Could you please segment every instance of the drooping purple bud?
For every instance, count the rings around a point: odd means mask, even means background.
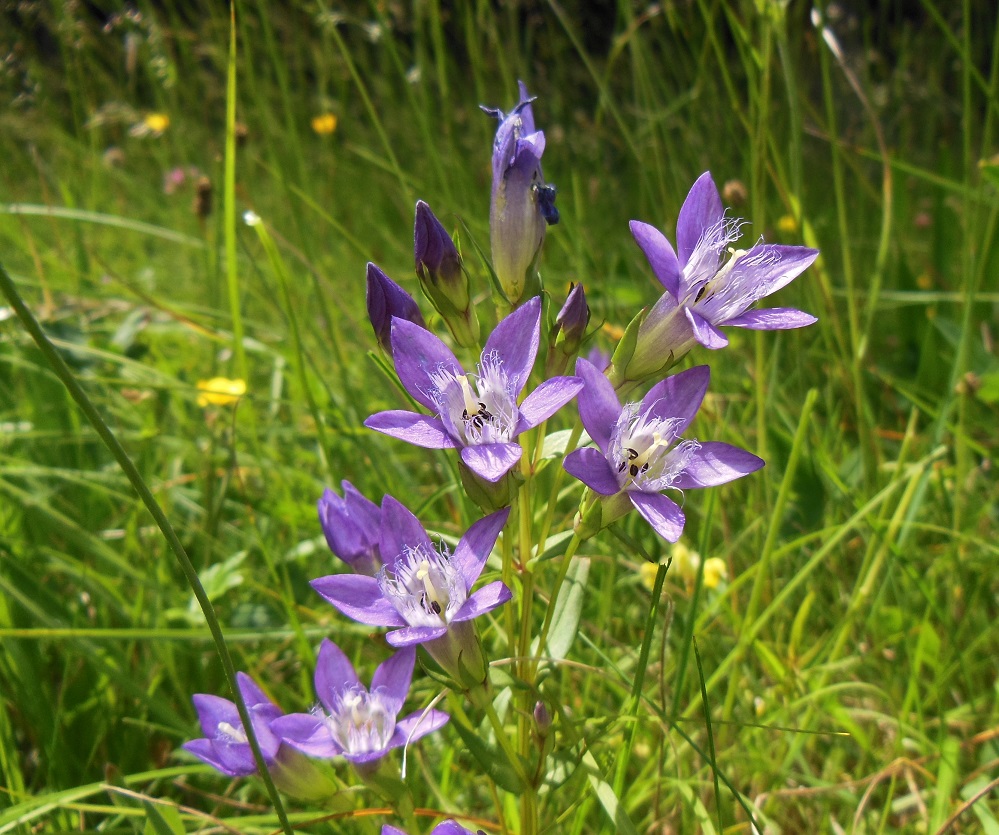
[[[381,509],[365,497],[345,479],[342,483],[344,494],[342,498],[327,488],[318,502],[318,513],[323,531],[330,549],[334,554],[348,564],[355,573],[373,576],[380,570],[382,563],[379,550],[379,529],[381,521]]]
[[[549,337],[549,352],[546,364],[546,376],[563,373],[571,360],[576,358],[590,318],[590,311],[586,301],[582,285],[578,284],[572,287],[564,304],[557,316]]]
[[[368,314],[379,343],[385,351],[391,352],[391,319],[395,317],[407,320],[421,327],[426,327],[422,315],[414,299],[399,285],[391,279],[375,264],[369,262],[367,266],[367,284],[366,299]]]
[[[445,321],[458,343],[466,347],[475,346],[478,335],[477,319],[471,307],[469,281],[463,268],[460,254],[447,231],[434,214],[427,203],[421,200],[416,205],[414,232],[414,247],[415,269],[425,295]]]

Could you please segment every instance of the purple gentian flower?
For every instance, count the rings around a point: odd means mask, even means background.
[[[430,833],[430,835],[485,835],[484,830],[479,830],[475,833],[461,826],[453,820],[447,820],[436,826]],[[407,833],[400,829],[387,824],[382,827],[381,835],[407,835]]]
[[[448,347],[438,337],[410,323],[399,319],[393,321],[392,344],[396,370],[405,389],[435,416],[397,410],[380,412],[365,420],[366,427],[426,448],[459,448],[462,462],[479,478],[497,483],[520,459],[523,450],[515,440],[518,435],[547,419],[576,395],[582,384],[576,377],[555,377],[544,382],[518,406],[517,401],[528,380],[539,346],[541,300],[537,296],[503,319],[488,338],[473,383]]]
[[[468,687],[485,679],[486,667],[471,621],[508,601],[513,595],[501,581],[495,581],[472,593],[471,589],[479,577],[509,514],[509,507],[476,521],[459,541],[452,555],[444,544],[435,547],[417,518],[395,499],[386,495],[382,508],[380,551],[385,565],[377,578],[350,574],[331,575],[313,580],[311,586],[344,615],[364,624],[397,628],[386,635],[388,643],[398,648],[421,644],[446,672]]]
[[[276,786],[286,793],[305,799],[319,799],[334,794],[335,788],[328,776],[301,754],[283,745],[270,726],[284,714],[248,675],[238,672],[237,683],[251,719],[253,730],[269,773]],[[236,705],[231,701],[209,694],[195,694],[192,699],[205,737],[186,742],[182,747],[226,776],[241,777],[258,773],[256,763]]]
[[[381,511],[379,507],[360,493],[349,481],[343,480],[342,485],[344,494],[342,498],[327,488],[318,502],[318,512],[321,525],[330,549],[335,555],[348,564],[354,572],[371,575],[375,575],[382,565],[379,550],[379,530]]]
[[[368,262],[366,276],[367,283],[366,300],[368,314],[379,343],[384,350],[390,351],[391,319],[395,317],[407,320],[420,327],[425,327],[424,320],[416,302],[403,288],[391,279],[375,264]]]
[[[668,355],[678,358],[696,342],[711,350],[727,346],[728,338],[718,329],[723,325],[762,330],[798,328],[817,322],[816,317],[793,308],[749,309],[752,304],[784,287],[815,260],[819,251],[805,247],[759,243],[744,251],[729,248],[739,238],[743,221],[726,216],[718,191],[708,171],[694,183],[678,215],[676,252],[659,229],[635,219],[629,224],[633,235],[666,291],[642,323],[634,356],[629,363],[627,377],[635,381],[659,369]]]
[[[375,670],[369,690],[361,684],[348,658],[336,644],[324,638],[318,657],[314,680],[316,693],[322,707],[309,714],[291,714],[273,722],[273,730],[281,739],[309,756],[325,759],[341,756],[360,768],[379,759],[391,750],[417,740],[447,723],[450,716],[439,711],[415,712],[403,719],[397,719],[408,694],[415,662],[415,648],[399,650]]]
[[[680,439],[698,410],[708,388],[710,373],[708,366],[696,367],[667,378],[653,387],[641,402],[621,405],[609,380],[584,358],[577,361],[576,371],[586,384],[578,399],[581,421],[598,448],[576,449],[565,458],[564,468],[602,497],[602,527],[635,508],[665,540],[676,543],[686,521],[680,506],[661,492],[669,487],[680,490],[721,485],[762,468],[765,462],[751,453],[725,443]]]
[[[524,294],[528,278],[540,254],[547,225],[558,223],[558,212],[554,205],[556,188],[545,183],[541,168],[541,159],[545,146],[545,133],[536,130],[529,96],[525,83],[518,82],[520,101],[507,115],[497,109],[481,108],[487,113],[501,119],[494,141],[492,160],[493,175],[490,214],[490,226],[493,267],[500,285],[511,303],[516,304]]]

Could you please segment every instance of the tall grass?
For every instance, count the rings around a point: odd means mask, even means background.
[[[412,290],[412,205],[422,197],[458,235],[483,300],[492,124],[477,105],[511,106],[517,77],[529,82],[548,141],[545,176],[558,184],[562,223],[550,232],[541,274],[557,300],[571,281],[583,282],[597,323],[622,324],[657,294],[626,224],[635,217],[671,231],[687,187],[703,169],[743,185],[752,235],[820,247],[823,258],[779,300],[820,316],[809,330],[732,336],[733,348],[712,359],[714,384],[698,432],[757,450],[769,463],[757,479],[687,498],[687,547],[726,560],[729,581],[714,589],[673,563],[654,619],[641,565],[673,552],[634,518],[583,547],[589,562],[578,637],[545,686],[560,704],[558,765],[540,811],[551,832],[609,832],[616,805],[636,831],[748,831],[749,814],[773,832],[999,831],[996,777],[997,534],[995,313],[997,306],[995,142],[999,23],[977,4],[882,4],[871,14],[764,2],[597,6],[551,0],[546,4],[291,4],[239,3],[232,30],[227,9],[141,3],[111,19],[75,3],[4,8],[16,46],[1,69],[0,259],[76,380],[123,446],[175,529],[216,610],[235,662],[288,707],[310,703],[315,645],[328,634],[369,667],[386,654],[365,629],[337,618],[306,584],[332,568],[314,513],[321,489],[346,477],[372,498],[389,492],[452,535],[475,519],[444,456],[419,455],[360,426],[371,411],[399,406],[398,388],[375,357],[361,296],[368,259]],[[0,340],[0,830],[274,828],[280,825],[259,781],[229,783],[176,750],[197,732],[191,693],[228,693],[208,628],[170,548],[109,451],[19,321],[4,313]],[[411,749],[409,778],[428,809],[469,816],[487,831],[517,821],[517,804],[465,776],[478,767],[455,736],[439,735]],[[347,791],[320,830],[376,832],[391,816],[362,791]],[[237,406],[198,406],[196,382],[218,375],[246,378],[249,391]],[[192,167],[212,182],[212,211],[195,212]],[[339,117],[334,135],[314,134],[309,120],[327,111]],[[149,112],[170,117],[162,134],[134,129]],[[235,96],[226,95],[230,37],[236,35]],[[412,698],[426,706],[437,685],[420,676]],[[181,166],[185,182],[166,194],[163,176]],[[575,499],[563,493],[555,517],[563,525]],[[241,221],[248,209],[263,219],[256,232]],[[290,804],[293,824],[316,816]],[[611,347],[610,326],[595,341]]]

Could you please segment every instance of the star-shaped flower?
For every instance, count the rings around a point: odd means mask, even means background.
[[[575,369],[586,385],[578,397],[580,416],[586,431],[598,446],[578,449],[568,455],[562,466],[603,498],[602,526],[619,518],[634,507],[665,540],[675,543],[681,535],[685,520],[681,508],[661,491],[671,488],[680,490],[720,485],[762,468],[765,461],[744,450],[722,442],[701,442],[681,437],[698,410],[708,388],[710,373],[708,366],[698,366],[665,379],[651,389],[641,402],[621,405],[609,380],[589,362],[580,358]]]
[[[491,333],[484,348],[477,371],[471,380],[448,347],[434,335],[406,320],[392,320],[392,347],[396,370],[404,387],[417,401],[434,413],[432,417],[399,409],[377,413],[364,422],[367,427],[425,448],[459,448],[462,461],[474,474],[488,482],[497,482],[521,460],[522,448],[515,440],[519,434],[546,420],[576,395],[582,384],[576,377],[554,377],[542,383],[518,406],[518,399],[528,380],[538,351],[541,305],[540,297],[536,297],[503,319]]]
[[[634,380],[655,372],[670,354],[678,358],[696,342],[710,349],[722,348],[729,342],[719,328],[724,325],[761,330],[799,328],[816,322],[816,317],[793,308],[748,309],[757,301],[778,291],[805,270],[816,258],[819,251],[805,247],[759,243],[744,251],[729,247],[740,237],[743,221],[726,216],[721,199],[709,172],[703,173],[693,185],[678,215],[676,252],[661,231],[646,223],[632,220],[630,230],[666,291],[650,312],[639,330],[637,347],[628,367],[628,378]]]
[[[470,675],[478,685],[485,677],[485,666],[471,620],[507,602],[512,596],[510,590],[498,580],[472,592],[498,536],[509,515],[509,507],[476,521],[459,541],[453,554],[442,544],[436,548],[417,518],[391,496],[383,500],[379,547],[385,565],[377,578],[353,574],[332,575],[311,581],[313,588],[343,614],[361,623],[376,626],[396,627],[386,637],[389,644],[398,648],[423,644],[430,655],[456,680],[467,683]]]
[[[339,647],[331,641],[325,639],[321,645],[314,678],[315,690],[321,706],[309,714],[291,714],[273,722],[273,731],[284,741],[309,756],[325,759],[340,756],[360,767],[380,759],[391,750],[417,740],[447,723],[449,716],[439,711],[415,712],[403,719],[397,719],[408,694],[415,662],[415,648],[399,650],[375,670],[370,689],[362,685],[351,663]]]

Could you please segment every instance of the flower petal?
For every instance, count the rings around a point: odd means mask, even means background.
[[[666,420],[677,419],[681,421],[675,428],[675,436],[681,435],[696,414],[708,389],[710,378],[710,370],[708,366],[698,366],[666,378],[651,389],[641,402],[639,413]]]
[[[435,627],[425,626],[407,626],[386,634],[386,640],[392,646],[397,648],[413,646],[441,637],[446,634],[448,630],[446,626]]]
[[[583,380],[577,377],[565,377],[553,377],[544,382],[528,395],[520,407],[521,419],[518,425],[518,433],[534,427],[550,417],[577,395],[584,385]]]
[[[581,420],[587,433],[603,451],[607,450],[612,429],[621,414],[622,407],[611,383],[593,364],[581,358],[576,363],[576,373],[583,381],[584,385],[578,397],[578,406]]]
[[[726,483],[758,470],[765,465],[764,460],[741,448],[721,442],[703,442],[672,486],[681,489],[687,489],[714,486]]]
[[[591,447],[573,450],[564,460],[563,465],[564,469],[599,494],[609,496],[620,492],[621,487],[613,470],[603,453]]]
[[[326,576],[311,581],[310,585],[327,601],[346,616],[361,623],[374,626],[402,626],[406,623],[387,599],[382,595],[377,579],[363,575],[344,574]]]
[[[638,491],[629,491],[629,498],[636,509],[658,534],[669,542],[676,542],[682,533],[685,520],[684,514],[678,505],[671,499],[664,495],[657,493],[646,493]]]
[[[503,319],[490,334],[483,350],[483,357],[495,352],[500,358],[516,395],[520,394],[527,382],[534,364],[539,345],[539,328],[541,308],[541,297],[534,297]]]
[[[493,444],[482,444],[464,447],[461,451],[461,458],[473,473],[490,482],[495,482],[502,478],[520,460],[522,453],[521,445],[514,443],[495,443]]]
[[[222,723],[238,726],[241,722],[238,711],[234,703],[221,697],[210,694],[194,694],[191,700],[198,715],[202,731],[207,736],[214,736],[218,725]]]
[[[690,308],[685,306],[684,312],[693,329],[695,339],[703,346],[710,349],[719,349],[728,346],[728,338],[714,325]]]
[[[466,591],[470,590],[479,577],[501,531],[508,519],[510,512],[509,507],[493,513],[473,523],[460,540],[451,559],[454,566],[458,569],[465,583]]]
[[[704,172],[692,186],[680,210],[677,225],[677,253],[680,265],[686,265],[704,231],[716,224],[724,216],[724,209],[717,189],[709,172]]]
[[[403,410],[388,410],[371,415],[364,423],[366,427],[424,448],[439,449],[454,448],[456,443],[447,432],[443,423],[439,418],[427,416]]]
[[[259,706],[266,706],[271,708],[279,714],[281,711],[270,699],[251,677],[245,673],[241,672],[237,672],[236,676],[239,689],[244,701],[248,708]]]
[[[415,664],[416,652],[414,648],[403,648],[395,653],[377,668],[372,678],[370,692],[383,688],[394,712],[398,713],[408,696]]]
[[[421,548],[432,549],[432,543],[424,528],[415,515],[393,497],[388,495],[383,498],[379,548],[384,564],[393,572],[397,559],[407,550]]]
[[[657,279],[674,298],[678,297],[681,271],[680,265],[673,247],[663,233],[652,225],[632,219],[629,225],[634,238],[648,260]]]
[[[805,247],[774,244],[757,244],[741,256],[732,268],[727,282],[757,286],[757,290],[753,297],[757,299],[770,295],[788,284],[816,260],[819,254],[818,250]]]
[[[294,748],[310,756],[327,759],[342,755],[343,750],[335,741],[326,723],[317,715],[300,713],[290,714],[274,721],[272,728],[281,740]]]
[[[817,318],[805,312],[792,308],[767,308],[747,311],[736,317],[725,322],[726,325],[735,326],[758,330],[790,329],[804,327],[817,322]]]
[[[461,622],[473,619],[494,609],[508,601],[512,598],[512,592],[502,581],[497,580],[483,587],[470,596],[454,615],[451,619],[454,622]]]
[[[181,747],[225,775],[231,777],[247,776],[256,772],[256,767],[251,753],[248,760],[244,763],[245,767],[233,770],[228,762],[224,763],[217,753],[211,739],[200,738],[184,743]]]
[[[450,716],[442,711],[430,710],[425,713],[421,712],[415,712],[397,722],[395,730],[387,748],[392,749],[418,740],[424,736],[439,729],[448,723]]]
[[[338,696],[345,690],[360,683],[352,664],[340,648],[330,640],[324,639],[321,644],[317,660],[314,678],[315,691],[319,700],[328,712],[332,712]]]
[[[405,319],[393,318],[391,330],[392,352],[396,370],[402,384],[412,397],[432,412],[437,412],[437,407],[428,393],[435,389],[429,375],[440,370],[446,370],[456,376],[464,375],[464,371],[448,347],[432,333]]]

